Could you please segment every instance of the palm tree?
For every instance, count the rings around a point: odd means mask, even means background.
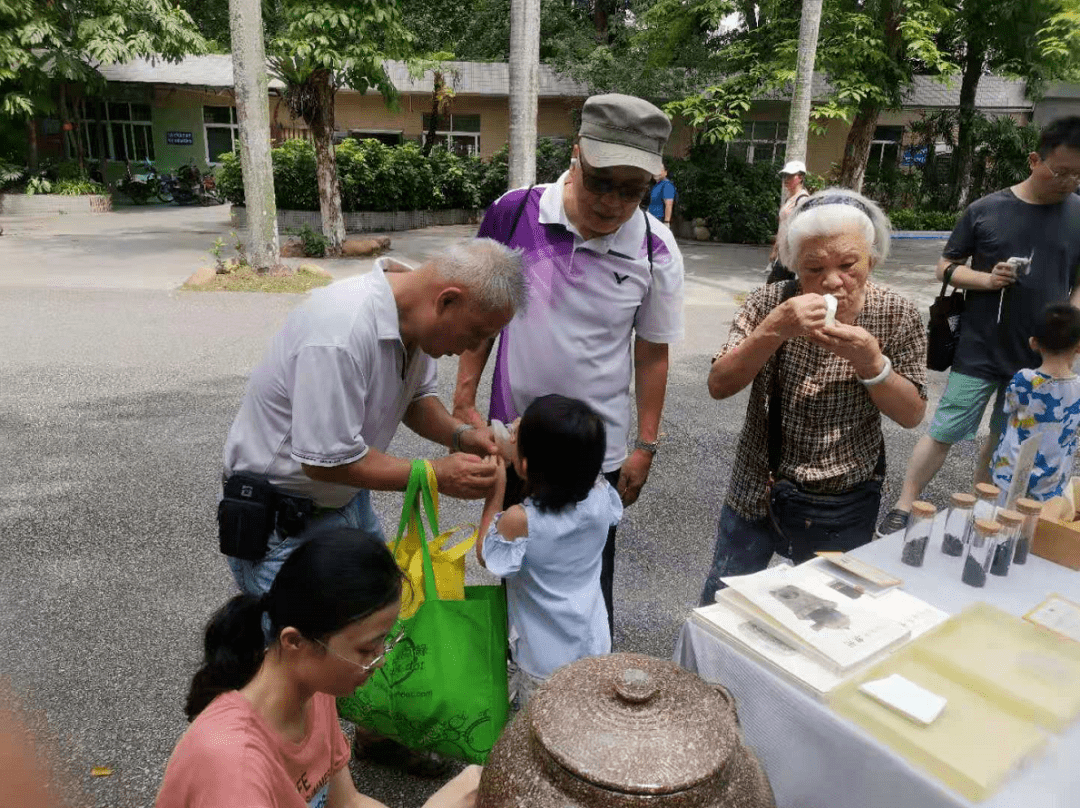
[[[538,75],[539,67],[540,0],[511,0],[511,16],[509,73],[510,113],[508,166],[508,187],[514,188],[531,186],[535,181],[536,168]]]
[[[802,7],[795,87],[790,109],[786,151],[786,159],[805,161],[807,148],[809,121],[812,99],[812,84],[816,53],[822,10],[822,0],[803,0]],[[786,190],[782,189],[782,197],[786,195]]]

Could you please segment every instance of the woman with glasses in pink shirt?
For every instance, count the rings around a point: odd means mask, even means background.
[[[276,806],[299,808],[377,808],[383,804],[358,793],[348,770],[349,747],[338,721],[334,697],[348,695],[366,682],[401,636],[394,633],[400,604],[402,575],[382,540],[351,528],[318,529],[285,563],[265,596],[242,595],[233,598],[213,616],[205,631],[203,664],[192,680],[185,710],[192,724],[175,747],[156,801],[157,808],[250,808]],[[481,768],[468,767],[424,804],[430,808],[472,808]]]

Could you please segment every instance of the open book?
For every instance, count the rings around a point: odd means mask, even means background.
[[[727,605],[737,609],[779,640],[801,651],[833,673],[840,675],[909,639],[912,631],[902,623],[885,615],[867,599],[850,597],[840,589],[830,587],[830,577],[805,565],[798,567],[781,565],[751,575],[723,578],[731,591],[723,597]]]

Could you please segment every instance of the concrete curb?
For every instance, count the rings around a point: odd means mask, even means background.
[[[91,195],[69,196],[54,194],[0,194],[0,213],[7,215],[31,215],[85,213],[106,213],[112,211],[112,195]]]
[[[421,229],[426,227],[468,224],[478,224],[483,211],[458,209],[396,211],[356,211],[343,213],[346,233],[385,232]],[[283,233],[297,233],[305,224],[317,232],[321,231],[321,214],[317,211],[303,211],[278,209],[278,229]],[[231,211],[233,225],[238,228],[247,228],[246,207],[233,205]]]

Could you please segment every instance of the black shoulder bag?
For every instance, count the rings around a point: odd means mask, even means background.
[[[927,352],[926,365],[929,370],[946,371],[952,364],[960,336],[961,318],[965,305],[964,291],[956,290],[950,295],[945,294],[957,265],[955,264],[946,269],[940,293],[931,306],[927,332]]]
[[[768,513],[776,535],[775,552],[787,557],[797,564],[813,558],[817,551],[848,551],[869,542],[872,538],[880,503],[885,467],[884,444],[872,478],[848,491],[837,494],[821,494],[809,492],[797,482],[779,477],[779,471],[783,441],[782,414],[781,366],[784,345],[774,354],[774,366],[769,385],[767,419],[769,479]],[[795,294],[799,281],[791,280],[783,291],[779,305]]]

